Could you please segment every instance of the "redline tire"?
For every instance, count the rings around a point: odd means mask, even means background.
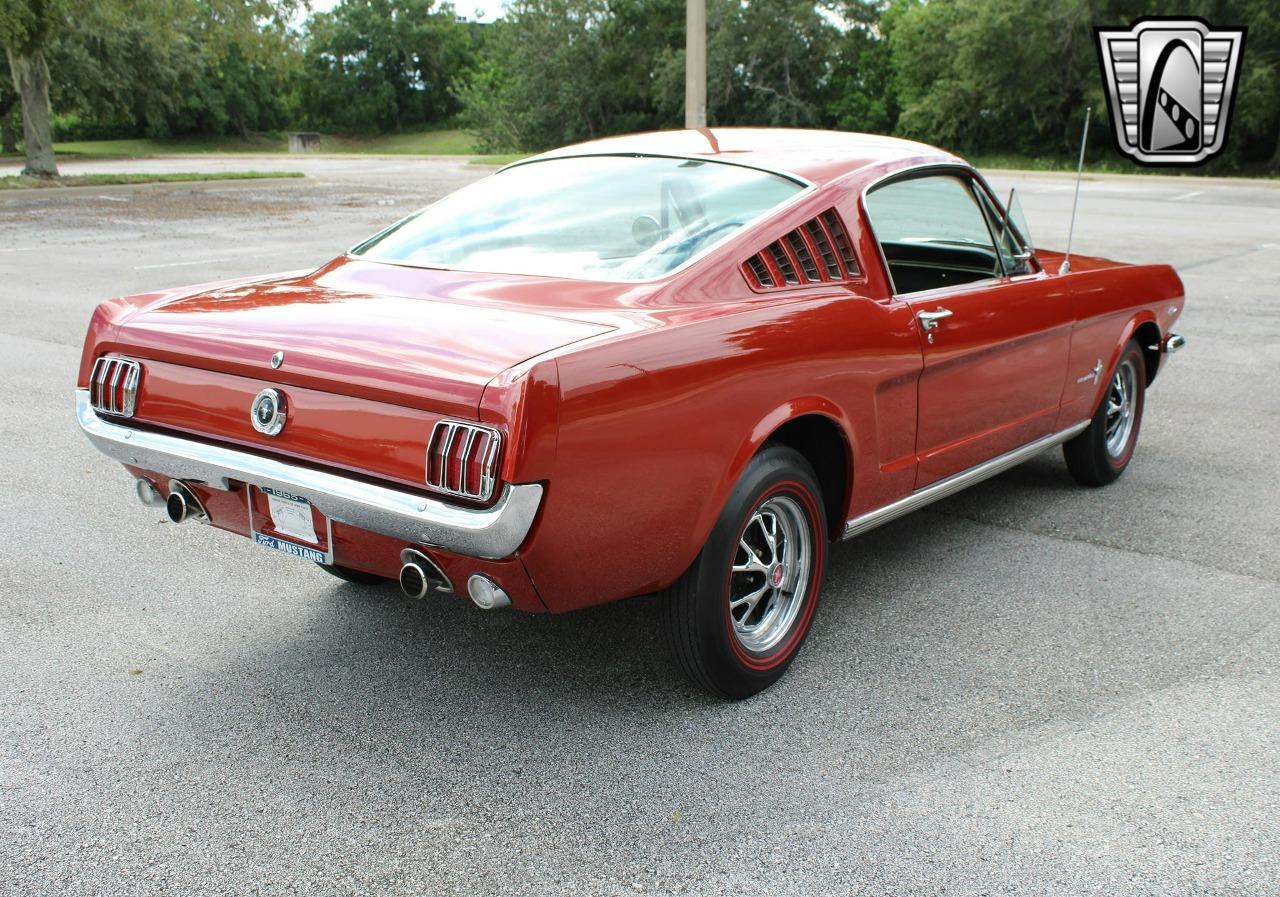
[[[664,635],[676,663],[693,682],[715,695],[731,699],[748,698],[776,682],[791,664],[810,630],[822,586],[828,543],[822,494],[811,466],[795,449],[769,444],[754,457],[734,488],[703,549],[688,571],[660,597]]]
[[[1069,472],[1079,484],[1092,487],[1104,486],[1116,480],[1131,462],[1137,444],[1145,402],[1146,376],[1145,360],[1140,344],[1130,340],[1109,377],[1106,387],[1088,428],[1063,445],[1063,451]]]

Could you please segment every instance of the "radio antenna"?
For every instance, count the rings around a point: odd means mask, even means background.
[[[1091,115],[1091,107],[1087,107],[1085,121],[1080,146],[1074,195],[1066,250],[1058,272],[1060,276],[1069,273],[1071,269],[1069,261],[1080,188],[1087,138]]]

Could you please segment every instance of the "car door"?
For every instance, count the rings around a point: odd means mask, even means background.
[[[880,247],[895,300],[908,303],[914,314],[923,351],[923,367],[918,383],[917,490],[1053,432],[1060,403],[1069,347],[1072,308],[1068,295],[1054,290],[1032,261],[1017,269],[1011,252],[997,253],[993,231],[996,203],[966,168],[947,168],[911,172],[875,185],[864,197],[865,210]]]

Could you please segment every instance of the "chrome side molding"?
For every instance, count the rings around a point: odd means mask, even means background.
[[[544,488],[539,484],[507,484],[496,502],[488,508],[465,508],[409,492],[244,451],[165,433],[135,429],[104,420],[92,408],[88,389],[76,389],[77,422],[97,450],[122,463],[226,491],[232,481],[277,488],[307,499],[330,519],[409,542],[438,547],[459,554],[488,559],[500,559],[514,554],[528,533],[539,509]]]
[[[901,499],[847,521],[843,534],[843,539],[849,539],[897,519],[913,511],[954,494],[968,487],[1014,467],[1047,449],[1065,442],[1087,428],[1090,421],[1084,420],[1056,433],[1040,438],[980,464],[924,487]]]

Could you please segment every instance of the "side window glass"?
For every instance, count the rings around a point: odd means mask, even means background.
[[[866,198],[866,210],[887,262],[895,293],[905,294],[958,285],[1000,276],[1002,272],[1000,262],[986,217],[965,180],[953,175],[932,175],[887,183],[871,191]]]

